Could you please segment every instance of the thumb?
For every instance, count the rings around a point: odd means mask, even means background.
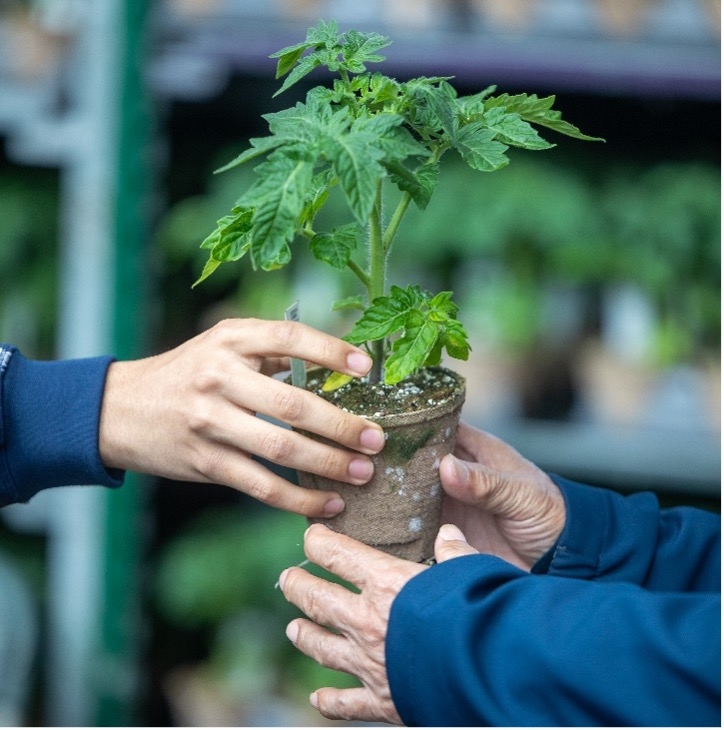
[[[449,496],[465,504],[474,505],[485,510],[495,513],[505,512],[511,495],[511,483],[499,472],[482,464],[470,462],[460,459],[451,454],[447,454],[441,461],[439,469],[440,478],[443,489]]]
[[[467,555],[478,554],[477,550],[470,546],[461,530],[453,524],[445,524],[440,527],[435,543],[435,558],[438,563],[457,557]]]

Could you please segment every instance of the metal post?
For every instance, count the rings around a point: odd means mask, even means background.
[[[70,107],[61,125],[68,130],[61,179],[60,273],[57,352],[60,358],[84,357],[110,351],[113,292],[113,212],[116,158],[114,144],[116,109],[115,102],[119,0],[88,4],[71,63]],[[104,490],[86,487],[47,491],[48,535],[48,604],[46,717],[48,725],[79,726],[93,724],[96,702],[93,677],[100,618],[99,610],[103,572]]]
[[[115,268],[113,336],[115,353],[120,360],[137,357],[143,353],[145,313],[148,298],[145,262],[151,209],[152,173],[153,160],[151,110],[145,87],[147,2],[124,2],[118,31],[122,44],[119,57],[120,65],[116,169],[117,189],[114,232]],[[128,726],[136,723],[140,690],[140,654],[142,646],[143,624],[140,569],[147,530],[144,520],[146,487],[141,476],[129,473],[121,489],[106,493],[105,538],[105,563],[102,588],[101,655],[96,723],[101,726]]]

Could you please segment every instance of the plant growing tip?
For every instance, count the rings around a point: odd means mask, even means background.
[[[260,158],[255,181],[200,246],[210,251],[208,260],[195,286],[213,273],[220,264],[248,256],[253,269],[273,270],[290,263],[293,244],[305,241],[315,258],[340,270],[348,270],[359,280],[362,295],[336,304],[335,308],[359,307],[364,312],[345,339],[368,349],[374,360],[370,380],[397,383],[423,367],[440,363],[443,349],[453,358],[467,359],[471,347],[450,292],[433,295],[414,285],[387,287],[387,259],[410,203],[424,210],[438,182],[441,157],[451,150],[473,169],[493,173],[509,164],[507,153],[510,146],[536,151],[555,146],[541,137],[533,125],[585,141],[603,141],[583,133],[553,109],[554,95],[540,98],[534,94],[495,95],[495,85],[473,95],[459,96],[447,77],[421,77],[405,82],[366,69],[368,64],[385,60],[378,52],[391,43],[385,36],[353,30],[340,34],[336,21],[318,22],[303,41],[272,54],[277,59],[276,78],[284,78],[279,95],[321,65],[336,75],[331,87],[318,86],[308,91],[305,101],[283,111],[264,115],[270,135],[251,139],[249,147],[217,173]],[[351,217],[347,224],[331,230],[317,230],[314,223],[332,188],[339,186]],[[402,194],[389,219],[383,217],[383,199],[388,188],[397,188]],[[326,386],[330,389],[348,382],[336,373]],[[362,247],[366,249],[365,265],[359,264],[354,255]]]

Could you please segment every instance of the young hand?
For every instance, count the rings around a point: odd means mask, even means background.
[[[141,360],[113,363],[109,369],[102,406],[99,445],[105,467],[127,469],[175,479],[228,485],[273,506],[308,516],[333,516],[345,507],[338,494],[301,488],[280,477],[250,457],[254,454],[279,464],[359,485],[366,483],[374,470],[368,455],[381,450],[385,437],[380,426],[340,410],[316,395],[268,376],[288,368],[291,356],[358,377],[364,375],[372,365],[369,356],[357,347],[300,323],[237,318],[220,323],[169,352]],[[326,445],[256,417],[257,412],[340,443],[340,448]]]

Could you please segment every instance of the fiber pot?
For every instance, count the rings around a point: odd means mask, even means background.
[[[336,517],[313,520],[390,554],[417,562],[424,562],[434,556],[434,542],[440,523],[443,492],[440,484],[438,467],[442,457],[453,450],[458,422],[465,397],[465,381],[459,374],[444,368],[426,368],[395,386],[377,385],[355,381],[331,393],[320,392],[327,372],[318,370],[309,371],[307,388],[340,407],[378,423],[386,433],[386,446],[373,458],[375,469],[373,478],[364,486],[354,486],[305,472],[299,472],[299,482],[303,487],[335,491],[345,500],[345,510]],[[307,436],[323,441],[319,436],[305,432]]]

